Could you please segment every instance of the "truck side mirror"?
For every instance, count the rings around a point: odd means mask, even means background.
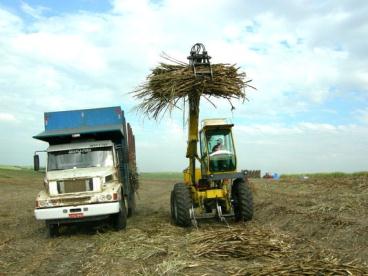
[[[40,168],[39,155],[35,154],[33,157],[34,161],[34,169],[35,171],[39,171]]]

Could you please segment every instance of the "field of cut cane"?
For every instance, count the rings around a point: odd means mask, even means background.
[[[174,183],[180,181],[180,173],[142,174],[136,215],[128,220],[128,226],[125,231],[117,232],[113,231],[108,223],[75,225],[62,228],[60,236],[53,239],[47,238],[45,225],[33,218],[34,198],[42,186],[42,174],[23,169],[0,169],[0,275],[172,275],[368,275],[368,173],[346,174],[326,174],[310,175],[308,179],[303,179],[298,176],[287,176],[278,181],[258,179],[250,180],[254,196],[255,216],[253,221],[246,223],[235,223],[229,220],[229,226],[215,221],[201,222],[198,229],[187,229],[179,228],[171,224],[169,209],[169,195]]]

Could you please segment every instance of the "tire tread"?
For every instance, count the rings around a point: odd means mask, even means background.
[[[177,210],[177,217],[175,217],[175,214],[172,214],[175,224],[176,224],[183,227],[187,227],[191,225],[191,221],[190,217],[189,210],[192,206],[192,201],[189,188],[183,183],[178,183],[174,185],[174,188],[172,192],[172,204],[176,204]],[[171,209],[174,210],[174,208]]]
[[[234,181],[233,188],[232,196],[236,203],[234,207],[235,217],[235,219],[239,221],[248,221],[252,220],[253,216],[253,199],[252,192],[249,186],[248,181],[244,181],[243,179],[238,179]]]

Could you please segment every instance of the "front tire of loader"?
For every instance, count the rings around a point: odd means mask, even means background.
[[[234,182],[232,189],[232,197],[235,216],[235,220],[238,221],[250,221],[253,217],[253,198],[251,190],[247,179],[245,182],[243,179],[236,179]]]
[[[120,211],[117,213],[112,215],[112,222],[114,229],[118,231],[126,228],[127,220],[127,214],[125,204],[123,201],[125,200],[123,198],[120,202]]]
[[[189,210],[192,208],[192,201],[190,191],[188,187],[184,184],[182,183],[178,183],[174,185],[174,188],[171,194],[171,215],[173,220],[176,225],[184,227],[188,227],[191,226],[191,222]]]

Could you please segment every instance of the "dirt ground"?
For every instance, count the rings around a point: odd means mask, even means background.
[[[312,275],[361,275],[368,275],[368,174],[315,176],[304,179],[297,177],[290,177],[279,180],[250,180],[254,195],[255,213],[254,221],[247,223],[236,223],[229,221],[230,229],[223,223],[211,221],[201,223],[199,229],[183,229],[170,224],[169,203],[169,194],[174,183],[181,180],[170,177],[144,177],[141,181],[136,215],[128,220],[128,228],[124,231],[116,232],[112,230],[108,223],[75,225],[62,228],[61,235],[54,239],[47,238],[45,223],[36,221],[33,214],[35,196],[42,186],[42,174],[26,170],[0,170],[0,275],[203,275],[298,275],[312,271]]]

